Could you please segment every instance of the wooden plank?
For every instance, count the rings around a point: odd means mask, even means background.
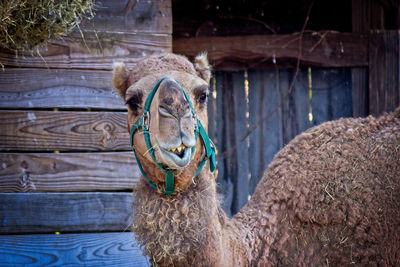
[[[287,85],[285,83],[281,84],[280,77],[281,71],[275,71],[260,72],[265,77],[259,81],[263,83],[264,97],[261,102],[262,108],[262,117],[264,118],[262,128],[262,136],[264,145],[261,149],[262,157],[257,159],[261,161],[262,167],[260,171],[261,176],[255,178],[257,181],[252,182],[258,185],[258,181],[262,178],[264,171],[268,166],[277,152],[283,147],[283,135],[282,114],[280,106],[283,100],[281,97],[279,87]]]
[[[221,81],[222,83],[221,93],[223,105],[222,106],[222,113],[224,125],[222,132],[221,149],[221,155],[224,161],[224,175],[222,180],[227,192],[232,195],[227,198],[232,200],[228,203],[229,202],[225,203],[227,208],[229,209],[229,214],[235,214],[233,203],[235,202],[236,194],[235,182],[234,180],[237,174],[237,161],[236,157],[237,155],[235,150],[231,151],[234,149],[235,141],[235,137],[234,133],[235,127],[235,121],[236,119],[234,111],[233,85],[233,72],[223,72]]]
[[[353,113],[353,117],[364,117],[369,114],[368,83],[368,68],[362,67],[358,67],[356,68],[352,68],[352,85]],[[352,31],[358,33],[363,33],[367,35],[372,26],[371,23],[371,16],[375,16],[376,12],[371,13],[371,0],[352,0]]]
[[[116,109],[127,110],[120,96],[112,89],[111,80],[112,75],[111,71],[91,70],[48,69],[10,68],[5,68],[5,71],[1,73],[0,86],[0,108],[86,108]]]
[[[351,72],[347,69],[341,68],[343,69],[320,70],[321,74],[324,74],[322,78],[330,82],[329,86],[332,93],[332,101],[330,104],[332,108],[332,118],[329,120],[335,120],[341,118],[349,117],[353,117],[352,95],[351,78]]]
[[[122,192],[90,192],[86,193],[0,193],[0,233],[12,234],[13,233],[45,233],[64,232],[93,231],[123,231],[130,229],[132,222],[131,218],[132,210],[132,193]]]
[[[368,87],[368,68],[352,68],[351,73],[352,71],[352,96],[353,104],[352,102],[353,110],[353,117],[366,117],[369,113],[369,99],[368,94],[369,96]]]
[[[19,192],[62,192],[85,191],[104,191],[131,190],[134,184],[138,181],[140,174],[136,161],[132,152],[117,152],[115,153],[63,153],[59,154],[49,153],[0,153],[0,192],[6,193]]]
[[[135,266],[140,267],[145,266],[149,266],[148,260],[143,256],[137,243],[134,238],[133,233],[98,233],[78,234],[44,235],[10,235],[0,236],[0,265],[3,266],[99,266]]]
[[[292,133],[291,139],[302,132],[306,130],[313,125],[309,120],[309,109],[310,101],[309,103],[308,73],[308,69],[302,69],[299,73],[293,88],[293,93],[292,91],[293,96],[295,113],[295,118],[294,118],[296,126],[296,132]],[[314,81],[312,77],[312,86],[318,86],[318,82]]]
[[[290,71],[279,71],[279,81],[280,101],[282,104],[281,109],[282,131],[282,135],[283,145],[288,144],[299,132],[299,128],[298,119],[299,115],[296,108],[296,101],[303,101],[303,98],[297,100],[295,94],[294,95],[295,88],[290,88],[292,81],[295,77],[295,70]],[[307,107],[307,102],[302,104]]]
[[[225,74],[221,72],[217,72],[215,75],[216,77],[217,99],[217,119],[219,127],[217,127],[217,138],[215,143],[217,147],[218,175],[218,189],[219,193],[223,195],[224,199],[222,203],[222,207],[229,217],[231,214],[231,207],[233,196],[233,183],[226,177],[230,177],[227,174],[227,168],[229,168],[226,157],[222,154],[226,151],[226,128],[225,124],[226,120],[225,115],[225,106],[229,104],[225,102],[225,97],[224,84]]]
[[[253,194],[256,187],[263,174],[265,167],[262,160],[263,154],[264,142],[263,133],[264,121],[261,121],[264,113],[264,106],[262,105],[264,98],[265,91],[264,88],[265,83],[264,78],[268,80],[273,80],[275,72],[273,71],[269,72],[255,71],[248,71],[249,81],[249,124],[250,128],[256,127],[249,136],[250,139],[249,144],[249,169],[251,176],[249,184],[250,184],[250,194]]]
[[[126,112],[63,112],[41,111],[0,111],[0,150],[7,151],[13,150],[36,151],[52,151],[56,150],[65,151],[94,151],[131,150],[129,142],[129,135],[126,125]]]
[[[279,70],[273,71],[249,71],[249,113],[250,129],[256,127],[250,135],[249,160],[251,176],[250,183],[250,193],[252,194],[263,175],[264,171],[272,160],[277,151],[283,146],[281,110],[281,98],[279,88],[280,84],[279,79]]]
[[[369,76],[369,110],[372,115],[377,116],[385,112],[393,111],[400,103],[399,66],[400,59],[399,52],[399,38],[400,36],[398,31],[371,31],[370,36],[369,61],[370,59]]]
[[[351,117],[353,114],[351,98],[352,97],[351,86],[351,73],[345,69],[332,69],[328,70],[318,69],[312,69],[312,83],[313,81],[312,94],[313,125],[316,125],[326,121],[333,120],[343,117]]]
[[[368,32],[371,28],[371,0],[352,0],[352,31],[355,32],[363,33]]]
[[[99,0],[95,3],[97,7],[94,18],[90,20],[83,20],[80,26],[82,30],[87,31],[93,30],[98,31],[108,31],[134,33],[140,32],[157,33],[163,33],[172,34],[172,16],[171,1],[169,0],[131,1],[135,3],[131,9],[127,8],[127,1],[105,0]]]
[[[234,142],[231,146],[231,148],[235,147],[235,157],[237,169],[235,175],[231,176],[230,177],[234,185],[234,197],[232,205],[232,209],[233,213],[237,213],[248,201],[249,191],[249,162],[248,139],[242,140],[243,136],[247,133],[248,124],[246,115],[248,111],[247,106],[248,104],[245,90],[244,77],[244,72],[233,73],[233,87],[229,88],[234,100],[231,104],[233,108],[235,118],[233,126]]]
[[[167,34],[135,33],[101,32],[86,32],[83,40],[79,32],[74,31],[70,36],[52,41],[48,46],[39,50],[40,56],[35,53],[27,52],[17,56],[12,51],[4,49],[0,49],[0,56],[2,64],[7,66],[26,67],[53,68],[99,69],[104,70],[111,70],[113,61],[123,60],[129,68],[133,66],[139,61],[145,57],[155,53],[170,52],[172,49],[172,44],[171,35]]]
[[[177,38],[173,40],[173,52],[185,55],[189,57],[193,57],[200,51],[208,51],[209,58],[215,69],[222,70],[232,70],[252,68],[263,66],[268,66],[291,67],[295,66],[298,56],[298,43],[300,32],[295,34],[279,35],[263,35],[219,37]],[[364,34],[348,33],[325,32],[314,32],[303,34],[301,64],[309,66],[334,67],[356,67],[368,65],[368,39]]]

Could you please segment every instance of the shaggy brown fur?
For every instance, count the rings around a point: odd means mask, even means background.
[[[278,153],[266,171],[251,200],[233,219],[238,227],[243,227],[242,236],[249,252],[249,263],[254,264],[266,261],[270,265],[296,266],[301,265],[326,265],[335,266],[346,265],[400,266],[400,178],[400,107],[394,113],[385,115],[377,119],[370,117],[362,119],[342,119],[326,123],[310,129],[297,137]],[[248,215],[263,211],[254,216]]]
[[[154,265],[169,266],[335,266],[345,265],[400,266],[400,107],[395,112],[378,118],[342,119],[317,126],[298,136],[277,154],[265,173],[249,203],[232,219],[228,219],[222,211],[217,197],[215,180],[208,168],[204,168],[195,183],[190,179],[181,179],[187,183],[181,192],[172,196],[166,196],[152,189],[142,180],[135,187],[134,230],[140,243]],[[200,73],[205,81],[208,76],[187,61],[173,55],[163,56],[158,60],[153,56],[150,62],[159,62],[160,75],[150,78],[144,67],[148,62],[139,67],[143,72],[133,70],[137,86],[145,84],[143,80],[157,79],[171,68],[180,72]],[[128,124],[132,125],[136,117],[128,111]],[[152,161],[148,161],[145,168],[153,168],[156,176],[157,172]],[[188,165],[189,170],[186,175],[193,175],[193,165]],[[205,126],[207,122],[203,114],[200,118]],[[166,63],[161,58],[174,58]],[[186,89],[190,87],[189,83],[182,86]],[[116,74],[126,72],[117,69]],[[198,162],[198,152],[194,160]],[[113,79],[123,80],[122,76]]]

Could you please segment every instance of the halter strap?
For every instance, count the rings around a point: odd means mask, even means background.
[[[160,85],[167,77],[162,77],[153,88],[146,100],[143,114],[135,123],[132,127],[130,133],[130,142],[140,170],[147,183],[154,189],[158,189],[156,185],[152,183],[144,171],[137,154],[133,147],[134,135],[139,128],[142,128],[142,130],[148,151],[150,153],[151,157],[158,168],[165,172],[165,190],[162,191],[167,195],[170,195],[176,192],[174,186],[174,174],[177,170],[166,169],[164,166],[156,161],[154,150],[151,143],[149,131],[150,115],[150,107],[153,99]],[[195,138],[196,142],[191,152],[193,158],[198,138],[200,136],[204,146],[206,154],[199,166],[194,178],[198,176],[207,160],[210,159],[210,169],[212,173],[216,169],[215,154],[215,147],[198,118],[194,110],[191,102],[186,92],[182,90],[186,99],[188,102],[193,116],[196,120],[195,133]]]

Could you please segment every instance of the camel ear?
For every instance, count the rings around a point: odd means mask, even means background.
[[[125,95],[128,85],[127,87],[127,82],[129,77],[129,73],[124,63],[122,62],[115,62],[113,65],[113,69],[112,84],[118,93],[122,98],[123,99],[125,99]]]
[[[198,75],[208,83],[210,82],[211,76],[211,67],[208,61],[206,52],[204,52],[200,54],[196,56],[196,57],[194,60],[194,66]]]

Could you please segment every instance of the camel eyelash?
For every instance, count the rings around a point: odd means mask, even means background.
[[[125,103],[126,105],[130,105],[129,106],[132,110],[136,110],[142,107],[141,104],[143,96],[143,93],[140,89],[136,94],[132,95]]]
[[[208,98],[209,94],[208,86],[201,86],[201,87],[194,89],[194,93],[195,97],[197,103],[201,104],[206,102]]]

